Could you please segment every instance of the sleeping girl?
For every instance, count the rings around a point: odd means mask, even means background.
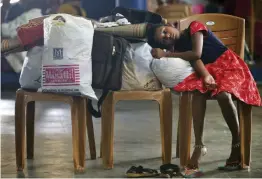
[[[193,153],[189,162],[185,169],[185,177],[197,177],[201,172],[199,169],[199,161],[201,153],[205,147],[202,140],[204,121],[206,106],[206,100],[211,96],[215,98],[218,102],[225,120],[230,130],[232,136],[231,151],[229,157],[223,166],[218,168],[224,170],[239,170],[241,161],[240,152],[240,140],[238,120],[237,110],[233,102],[233,97],[247,104],[255,106],[261,106],[261,99],[255,82],[248,67],[242,59],[232,51],[225,46],[205,25],[197,21],[193,21],[185,31],[180,31],[172,26],[168,25],[155,25],[149,24],[147,31],[148,41],[151,46],[155,48],[151,52],[154,57],[159,59],[163,57],[167,57],[180,58],[189,62],[196,72],[186,77],[183,81],[172,88],[178,92],[192,91],[193,95],[192,106],[192,110],[195,140],[195,145]],[[170,51],[164,51],[161,49],[167,49]]]

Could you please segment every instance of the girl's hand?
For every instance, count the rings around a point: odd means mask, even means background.
[[[166,52],[161,49],[157,48],[155,48],[151,50],[151,53],[154,58],[158,58],[159,59],[166,56]]]
[[[210,75],[205,76],[203,80],[204,80],[204,83],[205,87],[209,90],[214,90],[217,86],[217,85],[213,77],[209,74]]]

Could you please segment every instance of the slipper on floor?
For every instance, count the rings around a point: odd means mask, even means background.
[[[180,169],[178,165],[172,164],[165,164],[160,166],[160,170],[161,174],[167,175],[170,179],[171,178],[175,176],[179,176],[180,174]]]
[[[141,167],[143,166],[139,166],[137,167],[133,166],[126,172],[126,176],[129,178],[139,178],[154,177],[158,176],[160,174],[157,171],[157,170],[147,168]]]
[[[197,178],[203,176],[204,174],[201,170],[197,169],[192,169],[186,168],[184,172],[181,172],[181,175],[185,178]]]

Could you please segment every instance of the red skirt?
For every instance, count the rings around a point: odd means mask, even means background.
[[[222,54],[214,63],[208,64],[207,63],[206,67],[209,72],[214,78],[217,84],[217,88],[211,92],[211,97],[221,92],[226,92],[230,93],[240,100],[247,104],[257,106],[262,106],[261,99],[258,89],[250,71],[248,67],[242,59],[231,50],[228,50]],[[192,91],[197,90],[203,93],[209,92],[202,82],[204,81],[195,74],[197,73],[193,73],[185,79],[180,83],[174,87],[174,90],[179,92]]]

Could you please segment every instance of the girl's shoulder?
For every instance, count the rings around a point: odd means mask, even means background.
[[[208,29],[204,24],[199,21],[195,21],[191,22],[188,28],[188,29],[190,33],[190,35],[196,34],[195,33],[200,31],[205,35],[207,34],[208,30]]]

